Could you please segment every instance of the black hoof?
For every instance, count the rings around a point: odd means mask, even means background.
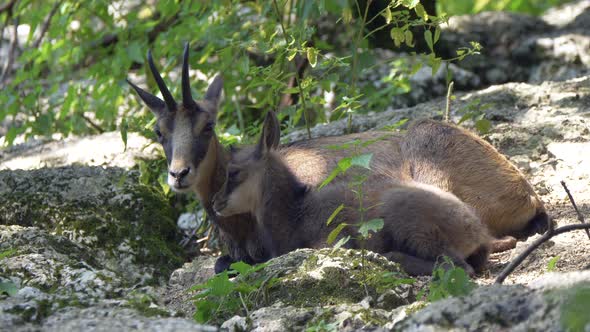
[[[216,261],[215,263],[214,270],[216,274],[223,272],[230,269],[230,265],[235,262],[229,255],[223,255],[225,256],[220,256]]]

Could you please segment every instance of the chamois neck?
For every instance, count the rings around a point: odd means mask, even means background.
[[[211,158],[209,161],[210,165],[204,165],[201,176],[202,181],[196,186],[195,190],[205,208],[208,209],[212,208],[212,201],[213,197],[221,188],[225,180],[226,174],[226,169],[228,161],[228,153],[219,141],[215,135],[211,140],[210,150],[206,159]]]
[[[273,160],[269,160],[261,182],[261,196],[258,201],[260,205],[256,209],[255,213],[259,224],[266,232],[269,239],[264,240],[271,243],[273,255],[279,255],[294,249],[300,245],[295,238],[303,222],[302,209],[305,198],[308,194],[308,188],[297,179],[286,166],[278,159]],[[280,158],[277,156],[272,156],[268,158]]]

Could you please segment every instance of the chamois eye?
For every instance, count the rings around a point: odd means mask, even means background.
[[[214,123],[213,122],[209,122],[204,126],[203,131],[205,133],[209,133],[213,132]]]
[[[233,179],[235,179],[239,173],[239,170],[230,170],[228,174],[228,178]]]
[[[160,130],[159,129],[155,129],[155,134],[156,134],[158,138],[162,138],[162,134]]]

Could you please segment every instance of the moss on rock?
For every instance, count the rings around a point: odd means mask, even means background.
[[[0,225],[34,226],[88,247],[93,258],[99,261],[109,269],[121,274],[131,284],[139,281],[160,280],[167,278],[173,269],[182,264],[182,251],[178,244],[178,236],[174,222],[176,214],[163,195],[149,187],[139,184],[136,173],[117,168],[85,167],[76,167],[72,166],[52,169],[42,169],[30,171],[0,171]]]

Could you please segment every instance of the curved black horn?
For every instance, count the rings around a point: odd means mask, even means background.
[[[191,92],[189,77],[189,45],[188,41],[185,45],[183,56],[182,80],[182,86],[183,105],[192,107],[196,105],[192,97]]]
[[[177,108],[176,103],[162,78],[154,64],[152,57],[151,50],[149,50],[147,55],[148,59],[148,63],[152,73],[167,106],[170,111],[175,111]]]

